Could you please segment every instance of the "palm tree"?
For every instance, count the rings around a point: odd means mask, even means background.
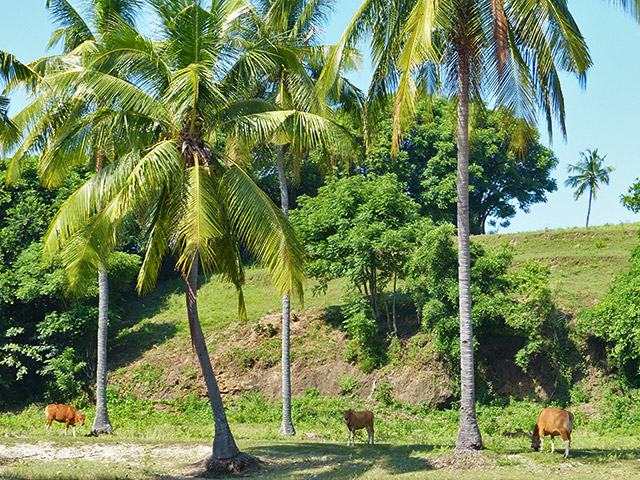
[[[575,189],[574,196],[576,200],[588,189],[589,193],[589,198],[586,222],[585,226],[588,228],[592,199],[596,199],[596,195],[600,183],[609,184],[609,174],[615,170],[613,166],[602,167],[606,155],[599,157],[597,148],[592,151],[588,149],[584,152],[580,153],[582,160],[575,164],[568,165],[568,173],[576,173],[576,175],[569,176],[564,185]]]
[[[364,0],[345,31],[320,79],[320,83],[329,81],[336,76],[342,51],[365,34],[371,33],[373,58],[376,63],[367,99],[366,128],[369,136],[385,113],[384,108],[388,94],[396,93],[393,111],[394,151],[414,114],[417,95],[437,91],[457,98],[458,165],[457,182],[457,208],[461,369],[461,405],[460,424],[456,445],[461,450],[482,448],[482,440],[475,413],[474,357],[470,281],[468,174],[469,158],[469,102],[485,94],[514,111],[518,116],[531,123],[535,121],[536,105],[544,111],[550,133],[553,117],[557,119],[564,133],[564,100],[560,86],[559,72],[563,70],[575,74],[584,84],[586,71],[591,63],[585,42],[569,11],[565,0],[397,0]]]
[[[197,309],[197,279],[201,265],[206,274],[219,273],[239,289],[239,315],[246,315],[241,288],[245,279],[239,244],[244,245],[269,271],[278,290],[302,296],[302,250],[284,214],[259,190],[242,168],[241,149],[229,148],[226,154],[217,140],[222,132],[239,143],[265,142],[293,112],[275,110],[265,102],[244,99],[232,73],[238,70],[228,66],[241,63],[248,69],[272,69],[263,56],[235,48],[244,45],[241,35],[246,7],[242,2],[213,1],[208,9],[198,0],[152,0],[151,5],[158,20],[158,38],[147,38],[125,22],[114,24],[105,50],[91,56],[89,65],[74,65],[56,72],[46,79],[52,89],[73,92],[71,97],[96,106],[96,113],[84,122],[86,128],[101,124],[104,116],[127,120],[107,122],[111,128],[127,128],[136,141],[126,144],[128,151],[118,150],[115,158],[66,201],[52,222],[45,241],[45,255],[61,250],[73,282],[79,283],[115,244],[117,229],[127,215],[135,214],[143,220],[147,234],[147,248],[138,279],[139,291],[153,287],[163,256],[172,252],[177,255],[177,265],[185,279],[187,309],[191,338],[205,378],[215,423],[212,459],[241,464],[247,457],[240,452],[231,433],[199,321]],[[66,143],[56,146],[62,151]]]
[[[289,166],[297,177],[299,173],[299,158],[312,147],[320,147],[326,151],[337,150],[336,146],[349,140],[347,130],[335,122],[326,95],[314,93],[315,81],[312,75],[320,70],[318,62],[323,62],[328,47],[316,44],[321,28],[333,6],[334,0],[262,0],[257,2],[254,22],[255,42],[269,45],[271,53],[277,60],[273,63],[276,68],[257,79],[256,87],[262,91],[262,97],[283,110],[292,110],[296,112],[275,134],[271,143],[275,144],[277,169],[280,188],[281,206],[283,213],[288,217],[289,199],[285,161],[288,152]],[[283,410],[280,434],[287,436],[295,435],[291,412],[290,343],[290,297],[288,292],[283,296],[282,323],[282,388]],[[309,118],[323,119],[318,125],[321,131],[329,127],[333,134],[330,142],[322,142],[326,138],[319,130],[309,135],[298,127],[301,123],[307,123]],[[342,94],[358,105],[358,90],[345,80]]]
[[[103,112],[99,128],[87,129],[87,117],[98,113],[94,105],[87,104],[79,95],[68,96],[66,92],[50,91],[43,93],[24,111],[15,118],[24,131],[32,130],[26,137],[15,155],[7,172],[7,180],[12,181],[19,176],[21,159],[45,139],[39,166],[43,181],[48,187],[58,184],[72,167],[88,158],[94,157],[96,172],[100,171],[109,159],[107,152],[109,139],[114,133],[107,123],[114,118]],[[55,72],[59,74],[62,65],[86,61],[87,57],[104,47],[105,38],[111,29],[122,22],[133,25],[141,6],[141,0],[90,0],[89,11],[82,15],[66,0],[47,0],[46,6],[59,28],[53,33],[49,46],[63,43],[64,55],[47,57],[33,62],[33,68],[49,78]],[[106,256],[97,267],[99,292],[96,382],[96,411],[91,434],[111,433],[113,429],[108,418],[106,391],[107,375],[108,278],[106,267]],[[74,133],[80,140],[64,145]],[[92,26],[84,17],[93,19]]]

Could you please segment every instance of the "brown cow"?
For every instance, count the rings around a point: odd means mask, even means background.
[[[368,435],[367,443],[374,444],[374,438],[373,415],[372,411],[367,411],[355,412],[351,410],[341,411],[344,421],[349,429],[348,441],[347,446],[351,444],[355,445],[355,431],[359,429],[366,428]]]
[[[53,404],[49,404],[45,409],[47,433],[49,433],[50,426],[53,420],[65,423],[66,426],[65,431],[65,436],[67,435],[69,426],[73,426],[73,436],[76,437],[76,431],[75,427],[76,423],[84,426],[85,414],[79,413],[75,407],[67,405]]]
[[[543,450],[544,436],[549,434],[551,438],[551,453],[554,453],[554,448],[553,437],[561,435],[565,444],[565,449],[564,458],[568,458],[571,439],[571,434],[574,421],[574,415],[570,412],[566,410],[554,408],[544,408],[540,414],[531,436],[532,448],[536,451]]]

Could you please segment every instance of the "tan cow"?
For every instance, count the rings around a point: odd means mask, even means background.
[[[79,413],[75,407],[67,405],[53,404],[49,404],[45,409],[47,433],[49,433],[50,426],[53,420],[65,423],[66,426],[65,431],[65,436],[67,435],[69,426],[73,426],[73,436],[76,437],[76,432],[75,425],[77,424],[84,425],[85,418],[85,414]]]
[[[546,408],[541,411],[531,436],[532,448],[536,451],[543,450],[544,436],[549,434],[551,438],[551,453],[554,453],[554,444],[553,440],[555,436],[562,436],[565,444],[565,449],[564,458],[568,458],[571,439],[571,434],[574,422],[574,415],[570,412],[566,410],[554,408]]]
[[[368,435],[367,443],[374,445],[373,413],[370,411],[355,412],[351,410],[346,410],[341,412],[349,431],[348,438],[348,446],[351,444],[355,445],[355,431],[359,429],[366,428]]]

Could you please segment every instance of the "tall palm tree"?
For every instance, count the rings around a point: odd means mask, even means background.
[[[96,107],[83,100],[80,95],[73,95],[53,89],[42,94],[27,108],[16,117],[23,130],[31,129],[18,150],[7,172],[7,181],[15,180],[20,172],[19,164],[24,156],[39,147],[42,152],[39,168],[45,184],[52,186],[60,182],[72,166],[90,159],[98,173],[110,158],[106,151],[113,132],[107,124],[115,118],[103,111],[101,125],[97,128],[87,128],[87,117],[98,114]],[[110,30],[120,23],[133,25],[142,5],[141,0],[89,0],[87,11],[81,14],[66,0],[47,0],[46,6],[58,28],[53,34],[49,46],[59,43],[63,44],[64,55],[47,57],[33,62],[33,68],[43,75],[58,73],[70,65],[77,66],[105,46],[104,42]],[[92,434],[112,433],[113,429],[108,418],[106,391],[107,377],[108,291],[108,277],[106,267],[106,256],[97,267],[99,292],[96,382],[96,412],[92,428]],[[69,141],[73,135],[77,138],[73,141]]]
[[[320,70],[319,65],[326,57],[327,46],[317,45],[321,29],[333,7],[334,0],[261,0],[256,2],[256,14],[254,18],[253,41],[265,44],[265,50],[278,59],[273,64],[276,68],[255,80],[262,97],[283,110],[292,110],[296,112],[275,134],[271,142],[275,145],[277,170],[280,189],[281,207],[284,214],[288,217],[289,205],[286,159],[288,153],[289,166],[296,177],[299,172],[299,159],[311,148],[316,147],[336,151],[337,145],[349,142],[347,130],[335,122],[326,94],[321,96],[314,91],[315,84],[314,73]],[[295,435],[291,412],[290,337],[290,297],[288,291],[282,298],[282,388],[283,410],[280,434],[287,436]],[[309,135],[298,127],[310,117],[323,119],[319,129],[325,129],[328,124],[334,134],[330,142],[322,143],[326,137],[315,132]],[[359,91],[346,81],[342,94],[357,105]]]
[[[589,192],[589,198],[586,222],[585,226],[588,228],[592,199],[596,199],[596,195],[601,183],[609,185],[609,174],[615,170],[614,167],[602,165],[607,155],[600,157],[597,149],[592,151],[587,148],[586,152],[580,152],[581,160],[576,164],[572,164],[568,165],[568,172],[577,174],[569,176],[564,185],[575,189],[574,196],[576,200],[588,190]]]
[[[264,70],[273,68],[262,55],[240,50],[246,5],[241,2],[217,1],[179,0],[151,0],[150,4],[158,20],[157,38],[147,38],[124,21],[113,26],[106,49],[91,57],[89,64],[62,69],[46,79],[53,90],[60,89],[96,106],[98,112],[127,120],[108,124],[113,128],[128,128],[136,140],[68,199],[52,222],[45,241],[45,255],[61,250],[73,282],[80,282],[115,244],[117,228],[128,214],[137,214],[147,228],[147,248],[138,279],[139,291],[153,287],[164,254],[174,253],[185,280],[187,311],[192,341],[203,372],[215,422],[213,459],[235,462],[242,457],[231,433],[199,321],[197,306],[197,278],[201,265],[206,274],[216,273],[235,284],[239,292],[239,314],[246,315],[241,289],[244,277],[239,244],[244,245],[269,271],[278,290],[302,296],[302,250],[285,216],[251,180],[242,167],[241,149],[230,148],[226,154],[217,140],[222,132],[244,144],[268,140],[293,112],[275,110],[265,102],[243,99],[230,67],[243,62],[246,69]],[[86,127],[101,123],[101,115],[95,114],[86,121]]]
[[[457,98],[458,166],[457,181],[458,275],[459,285],[461,381],[461,415],[456,445],[460,450],[482,448],[482,440],[475,413],[474,351],[471,309],[469,237],[468,169],[469,163],[469,103],[474,98],[489,95],[499,104],[505,105],[526,121],[535,122],[536,107],[540,107],[546,116],[550,132],[554,116],[565,133],[564,100],[560,86],[559,72],[563,70],[575,74],[583,84],[586,71],[591,62],[585,42],[564,0],[364,0],[348,26],[319,82],[329,81],[336,76],[342,50],[369,32],[372,38],[372,51],[375,67],[367,101],[367,131],[369,136],[385,113],[384,107],[388,94],[396,93],[393,108],[394,151],[414,114],[417,95],[437,91]]]

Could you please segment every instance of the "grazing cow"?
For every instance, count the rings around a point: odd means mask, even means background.
[[[79,413],[75,407],[67,405],[49,404],[45,409],[47,433],[49,433],[50,426],[53,420],[65,423],[66,426],[65,431],[65,436],[67,435],[69,426],[73,426],[73,436],[76,437],[76,431],[75,426],[77,423],[84,426],[85,414]]]
[[[355,431],[359,429],[366,428],[368,435],[367,443],[374,444],[374,438],[373,415],[372,411],[367,411],[355,412],[351,410],[347,410],[341,412],[349,431],[348,438],[348,446],[351,444],[355,445]]]
[[[544,408],[540,414],[531,436],[532,448],[536,451],[543,450],[544,436],[549,434],[551,438],[551,453],[554,453],[554,437],[560,435],[564,441],[565,445],[565,449],[564,458],[568,458],[571,439],[571,433],[574,422],[574,415],[570,412],[566,410],[553,408]]]

